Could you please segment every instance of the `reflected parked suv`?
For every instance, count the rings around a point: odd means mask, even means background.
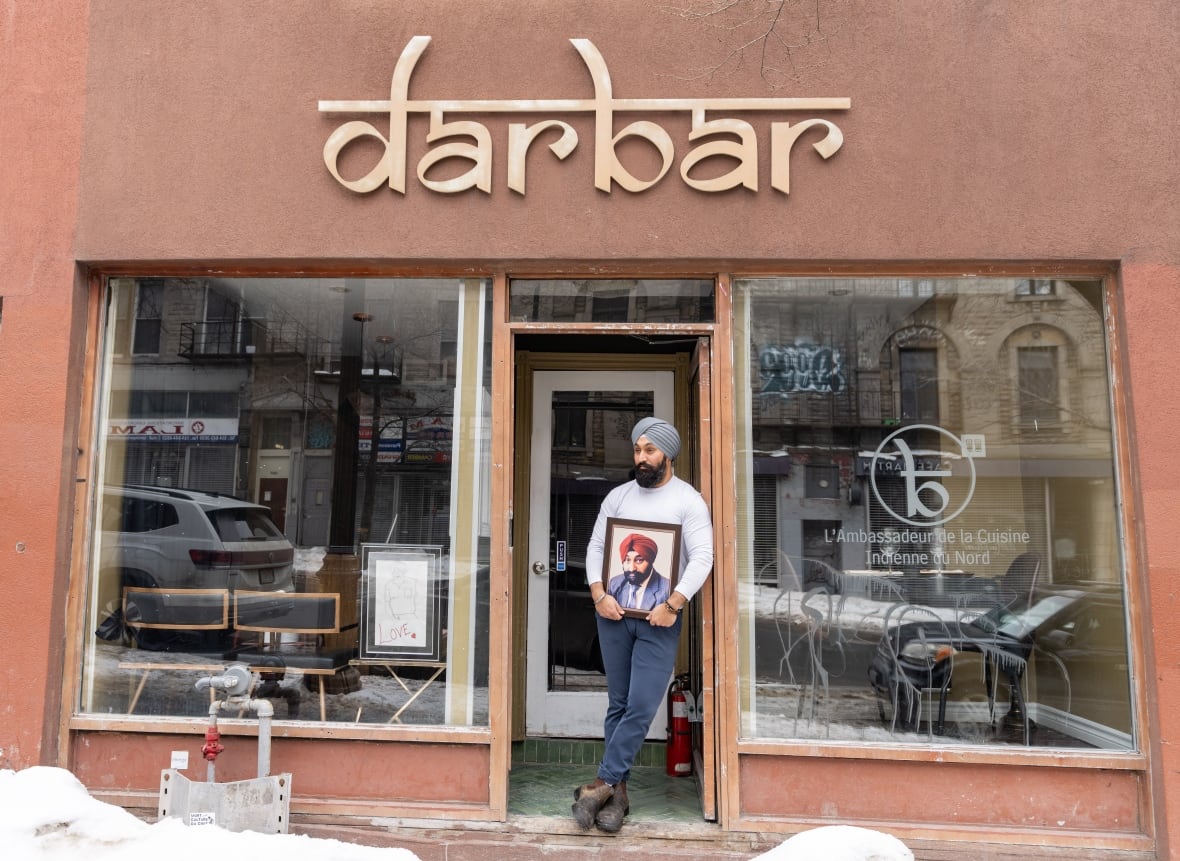
[[[117,585],[120,602],[124,586],[170,589],[210,589],[280,591],[293,591],[293,546],[273,523],[266,507],[228,496],[196,491],[147,486],[112,486],[105,488],[101,516],[100,576]],[[113,640],[121,627],[121,612],[100,626],[99,636]],[[162,638],[139,632],[140,647],[163,648],[148,641]]]

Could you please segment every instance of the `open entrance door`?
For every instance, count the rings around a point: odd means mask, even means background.
[[[529,523],[527,546],[518,540],[515,607],[521,636],[517,643],[516,733],[532,737],[601,739],[606,705],[605,683],[584,562],[585,550],[603,497],[615,486],[630,479],[633,464],[630,430],[640,417],[656,414],[677,424],[685,444],[677,465],[677,474],[697,486],[710,504],[712,449],[709,338],[701,338],[688,350],[657,357],[517,352],[516,475],[513,507],[519,524]],[[704,818],[717,818],[713,588],[711,579],[691,604],[676,673],[689,673],[702,720],[694,724],[694,767]],[[667,718],[663,708],[649,729],[648,740],[665,741]]]
[[[645,414],[673,419],[673,372],[667,371],[534,371],[531,443],[528,602],[526,664],[526,729],[529,735],[588,738],[601,735],[606,703],[606,688],[584,562],[585,550],[602,500],[610,489],[628,480],[632,463],[630,429]],[[663,738],[663,716],[658,714],[649,737]]]

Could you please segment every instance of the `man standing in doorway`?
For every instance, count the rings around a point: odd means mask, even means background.
[[[631,767],[641,747],[673,673],[681,626],[681,612],[706,579],[713,565],[713,538],[710,514],[699,492],[673,474],[673,463],[680,450],[680,435],[670,423],[650,416],[639,421],[631,433],[636,478],[612,490],[603,501],[586,554],[587,575],[594,604],[608,690],[608,704],[604,725],[605,751],[594,781],[576,789],[572,812],[579,825],[586,830],[594,823],[604,832],[617,833],[629,808],[626,786]],[[608,592],[601,579],[607,519],[611,518],[680,526],[682,551],[677,587],[643,619],[625,615],[619,601]]]

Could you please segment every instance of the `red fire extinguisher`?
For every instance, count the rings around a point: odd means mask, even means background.
[[[692,769],[692,741],[688,698],[689,680],[687,674],[675,678],[669,689],[668,698],[668,720],[666,754],[666,771],[669,776],[690,776]]]

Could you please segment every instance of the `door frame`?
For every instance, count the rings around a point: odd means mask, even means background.
[[[700,352],[709,353],[717,344],[714,333],[694,327],[683,334],[697,345],[689,351],[654,355],[646,354],[563,353],[518,349],[513,344],[514,398],[509,411],[514,452],[511,496],[512,590],[509,610],[511,618],[510,676],[512,680],[508,709],[512,740],[525,739],[525,677],[524,666],[528,568],[528,525],[530,521],[530,423],[533,406],[532,376],[534,371],[549,370],[671,370],[674,375],[674,420],[677,427],[684,428],[695,418],[707,427],[717,389],[709,395],[708,362],[704,363],[706,403],[701,405],[701,413],[694,417],[689,408],[690,399],[700,394]],[[717,573],[708,580],[695,604],[695,629],[702,642],[701,690],[708,695],[703,698],[702,754],[699,758],[703,819],[716,820],[724,802],[718,797],[717,767],[724,758],[718,748],[720,715],[714,707],[720,648],[711,640],[721,628],[716,624],[714,592]],[[697,440],[694,462],[679,472],[687,480],[696,479],[710,505],[718,546],[721,542],[722,511],[707,491],[718,486],[716,478],[717,459],[708,456],[716,444],[716,430],[709,438]],[[689,670],[689,634],[681,638],[676,670]],[[601,337],[628,336],[626,331],[598,332]],[[697,426],[685,436],[698,437]]]

